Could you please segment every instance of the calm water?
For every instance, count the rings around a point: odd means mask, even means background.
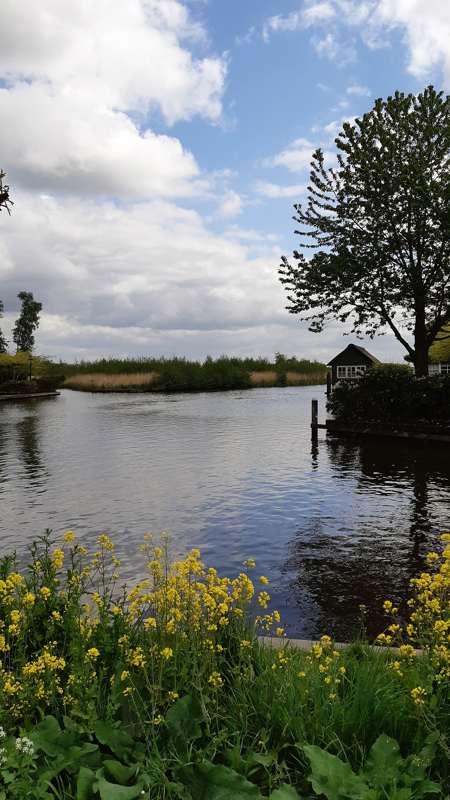
[[[0,550],[17,549],[22,555],[33,538],[48,527],[59,533],[72,527],[87,544],[101,531],[110,532],[118,543],[127,576],[139,574],[138,545],[145,531],[170,531],[177,551],[198,547],[223,574],[236,573],[247,556],[257,558],[257,573],[271,576],[273,600],[283,613],[290,635],[312,636],[328,631],[342,638],[354,631],[359,603],[368,605],[371,630],[382,629],[378,608],[386,596],[404,597],[409,578],[423,566],[424,553],[436,542],[439,531],[450,528],[450,460],[447,447],[426,448],[417,444],[331,440],[321,430],[316,445],[310,440],[310,402],[317,396],[325,419],[323,387],[289,388],[226,393],[165,395],[94,395],[65,391],[59,399],[0,404]]]

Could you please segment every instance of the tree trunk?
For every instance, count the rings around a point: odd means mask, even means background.
[[[425,320],[425,305],[424,298],[417,298],[415,304],[415,327],[414,331],[415,349],[414,366],[415,364],[415,374],[417,378],[428,376],[428,351],[429,347],[427,341],[427,334]]]

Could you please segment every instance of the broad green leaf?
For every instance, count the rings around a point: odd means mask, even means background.
[[[118,783],[122,785],[127,785],[135,776],[136,778],[137,769],[136,765],[130,766],[129,767],[125,766],[119,761],[108,759],[103,760],[103,766],[112,778]]]
[[[442,786],[430,780],[426,779],[417,784],[414,788],[414,798],[418,800],[427,796],[431,794],[442,794]]]
[[[312,773],[309,779],[316,793],[325,795],[328,800],[366,800],[369,788],[362,778],[354,774],[349,764],[342,761],[337,757],[316,746],[308,745],[302,747],[311,765]]]
[[[301,800],[299,795],[293,787],[287,784],[282,784],[279,788],[274,791],[270,796],[270,800]]]
[[[91,800],[93,797],[93,785],[96,778],[93,771],[85,767],[81,767],[78,774],[76,792],[76,800]]]
[[[100,720],[95,723],[94,730],[96,736],[100,743],[108,746],[113,753],[121,759],[128,757],[133,745],[133,740],[125,730],[113,727],[111,724]]]
[[[101,800],[134,800],[142,795],[143,785],[141,782],[130,787],[121,786],[111,783],[102,777],[98,777],[94,788],[99,792]]]
[[[401,755],[399,746],[397,741],[383,734],[377,738],[370,751],[365,766],[360,772],[360,776],[375,788],[382,788],[399,783],[399,779],[405,763]]]
[[[191,767],[186,767],[179,770],[179,775],[184,784],[189,787],[193,798],[197,800],[231,800],[248,800],[252,798],[262,800],[257,786],[251,783],[244,777],[228,767],[221,765],[215,765],[210,762],[205,762]]]
[[[58,742],[62,732],[58,722],[54,716],[47,716],[35,727],[30,736],[35,748],[43,751],[47,755],[54,756],[61,752],[61,748]]]
[[[175,704],[170,707],[166,715],[166,721],[167,727],[175,744],[178,749],[186,749],[187,744],[201,736],[201,731],[200,722],[202,718],[202,713],[199,703],[190,695],[186,695],[178,700]]]

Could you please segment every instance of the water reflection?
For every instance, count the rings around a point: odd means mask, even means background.
[[[33,485],[38,485],[41,481],[45,473],[44,467],[40,450],[40,445],[39,418],[38,414],[32,412],[18,421],[16,427],[16,432],[18,447],[17,452],[21,458],[25,475]]]
[[[425,448],[400,442],[365,442],[328,439],[323,430],[311,438],[310,418],[311,398],[319,397],[319,418],[324,418],[324,399],[316,387],[189,395],[94,395],[64,391],[58,400],[9,403],[0,407],[0,554],[15,549],[23,553],[34,538],[49,527],[58,535],[69,528],[76,529],[80,543],[90,546],[100,532],[107,531],[116,540],[125,578],[134,578],[142,568],[138,547],[145,531],[170,531],[177,554],[196,546],[204,552],[207,564],[216,566],[222,574],[236,575],[246,557],[255,556],[259,569],[270,576],[275,607],[279,606],[291,634],[308,637],[331,630],[342,639],[353,630],[360,602],[369,606],[369,627],[376,632],[382,623],[378,610],[385,596],[405,596],[409,577],[422,568],[425,551],[432,547],[438,532],[450,524],[450,465],[446,448]]]
[[[370,635],[374,635],[384,628],[384,618],[380,610],[384,599],[391,596],[401,603],[407,598],[409,579],[425,568],[425,553],[436,546],[444,520],[443,514],[439,514],[441,492],[447,513],[450,482],[450,464],[444,447],[431,453],[429,448],[396,441],[358,441],[329,438],[326,445],[329,460],[336,480],[345,482],[349,476],[357,476],[353,492],[345,491],[346,504],[327,519],[319,518],[299,526],[289,546],[289,555],[283,567],[284,575],[291,575],[291,584],[300,613],[305,604],[305,594],[315,607],[314,633],[328,632],[343,640],[358,632],[361,605],[369,609],[365,624]],[[377,513],[367,513],[374,505],[379,507]],[[312,451],[312,468],[318,455]]]

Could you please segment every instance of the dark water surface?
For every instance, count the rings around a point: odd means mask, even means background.
[[[257,574],[267,574],[272,580],[271,592],[291,635],[312,636],[329,631],[341,639],[354,632],[359,604],[367,604],[370,631],[381,630],[380,604],[386,596],[405,597],[409,578],[424,566],[424,554],[437,543],[439,532],[450,528],[450,455],[447,446],[426,447],[413,443],[339,440],[327,438],[322,430],[315,445],[310,438],[310,406],[312,397],[320,399],[320,419],[325,417],[323,387],[289,388],[202,394],[156,395],[96,395],[64,391],[59,399],[0,404],[0,551],[15,549],[22,554],[33,538],[48,527],[58,534],[70,528],[77,532],[82,543],[90,543],[98,532],[108,531],[118,543],[126,576],[141,574],[138,546],[145,531],[170,531],[177,552],[198,546],[222,574],[235,574],[249,555],[257,558]]]

